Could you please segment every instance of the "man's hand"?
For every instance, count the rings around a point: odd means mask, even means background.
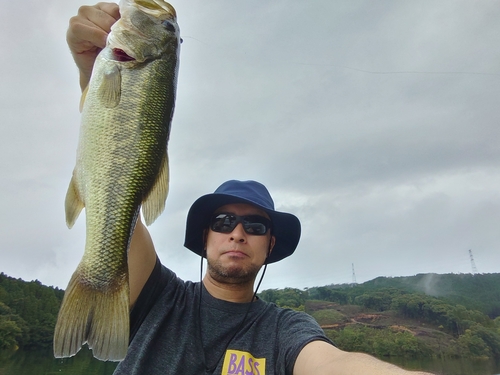
[[[89,82],[95,60],[98,54],[106,45],[106,39],[111,27],[120,17],[118,5],[113,3],[99,3],[93,6],[83,6],[79,8],[78,14],[70,19],[67,34],[67,42],[76,64],[80,72],[80,85],[83,92]]]

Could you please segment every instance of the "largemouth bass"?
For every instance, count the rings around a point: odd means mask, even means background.
[[[162,0],[120,0],[121,18],[113,25],[105,47],[97,57],[90,82],[82,97],[82,118],[76,164],[66,197],[65,205],[67,226],[71,228],[84,207],[86,214],[86,241],[84,254],[67,287],[56,325],[54,337],[54,353],[56,357],[68,357],[76,354],[86,342],[97,359],[118,361],[125,357],[129,341],[129,293],[127,255],[131,238],[141,207],[146,224],[150,225],[163,211],[168,190],[169,176],[167,145],[174,108],[179,56],[180,37],[174,7]]]

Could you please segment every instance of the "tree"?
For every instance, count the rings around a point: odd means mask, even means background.
[[[15,320],[12,319],[13,315],[12,316],[11,310],[8,306],[1,302],[0,303],[0,349],[9,349],[14,348],[18,346],[18,339],[22,336],[22,332],[21,328],[17,325]]]

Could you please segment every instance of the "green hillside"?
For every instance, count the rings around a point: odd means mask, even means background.
[[[500,358],[500,274],[454,275],[423,274],[410,277],[380,277],[362,284],[352,285],[329,285],[302,290],[290,288],[265,290],[259,294],[260,298],[281,306],[305,311],[314,317],[337,346],[344,350],[365,352],[379,356],[425,357],[432,356]],[[52,347],[52,337],[57,315],[64,293],[61,289],[44,286],[38,280],[28,282],[0,273],[0,349],[21,348],[27,350]]]
[[[334,343],[343,350],[364,352],[380,356],[433,357],[447,357],[500,358],[500,274],[468,275],[453,275],[422,274],[417,276],[392,278],[380,277],[362,284],[352,285],[332,285],[301,290],[291,288],[266,290],[260,293],[260,297],[281,306],[305,311],[310,314],[317,320]]]
[[[362,284],[364,287],[372,289],[389,288],[395,288],[412,292],[420,292],[431,296],[443,298],[453,303],[457,303],[469,308],[481,311],[493,318],[500,316],[500,274],[420,274],[410,277],[396,277],[392,278],[380,277]]]
[[[0,349],[7,349],[20,347],[26,349],[51,347],[56,318],[64,294],[63,290],[42,285],[38,280],[28,282],[10,277],[0,272]]]

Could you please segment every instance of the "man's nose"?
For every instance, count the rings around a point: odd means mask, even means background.
[[[238,223],[234,229],[231,233],[231,239],[237,242],[245,242],[246,240],[246,233],[243,227],[242,223]]]

